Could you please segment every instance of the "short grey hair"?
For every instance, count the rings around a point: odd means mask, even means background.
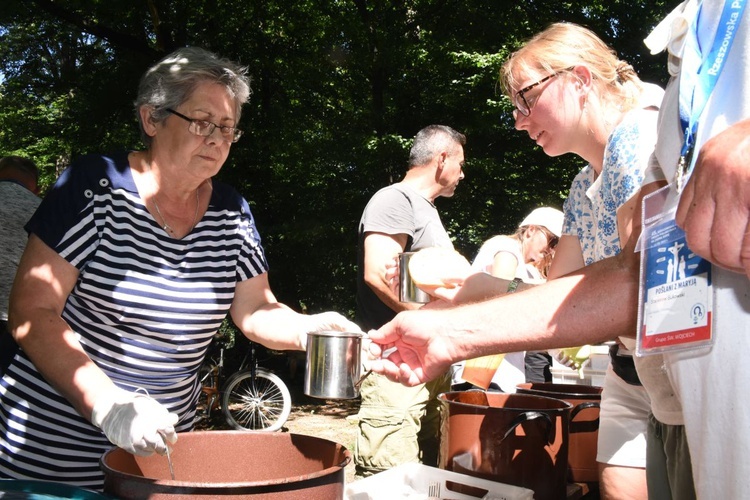
[[[29,176],[33,177],[34,181],[38,183],[39,172],[38,168],[35,163],[35,162],[27,158],[18,156],[7,156],[3,157],[0,157],[0,171],[9,170],[7,171],[15,170],[13,171],[21,172]]]
[[[409,169],[426,164],[433,159],[435,155],[442,151],[448,151],[449,156],[455,154],[458,144],[462,147],[466,144],[466,139],[465,135],[448,126],[442,125],[429,125],[418,132],[414,139],[410,152],[408,166]]]
[[[147,148],[151,146],[152,138],[145,131],[139,111],[143,105],[153,107],[152,118],[157,123],[166,119],[169,114],[168,108],[175,109],[189,98],[198,85],[208,82],[224,85],[235,101],[236,119],[239,123],[242,105],[248,101],[251,93],[250,79],[247,75],[247,68],[201,48],[193,47],[185,47],[172,52],[147,70],[140,80],[135,106],[142,139]]]

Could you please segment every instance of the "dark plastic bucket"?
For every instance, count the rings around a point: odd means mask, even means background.
[[[56,499],[81,500],[106,500],[111,498],[99,493],[69,485],[60,483],[36,480],[22,480],[0,479],[0,498],[17,500],[26,499],[34,500],[39,499],[51,500]]]
[[[438,398],[444,406],[440,456],[440,467],[452,471],[523,487],[533,490],[535,500],[557,500],[566,498],[567,486],[568,425],[572,406],[563,400],[531,395],[476,391],[442,393]]]
[[[601,396],[602,388],[597,386],[570,384],[540,383],[526,383],[517,385],[517,393],[531,394],[561,399],[573,405],[569,430],[570,434],[568,455],[569,473],[570,482],[598,482],[598,466],[596,460]]]

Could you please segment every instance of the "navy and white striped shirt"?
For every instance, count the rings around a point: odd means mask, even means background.
[[[131,391],[141,387],[181,418],[176,430],[189,430],[193,423],[198,392],[197,373],[211,339],[229,310],[237,283],[268,271],[268,267],[249,205],[235,190],[215,180],[208,210],[190,234],[179,240],[170,237],[147,211],[133,181],[126,153],[110,156],[87,156],[76,161],[64,172],[26,227],[80,271],[79,278],[61,314],[75,332],[87,354],[119,387]],[[0,477],[54,480],[97,489],[103,484],[98,457],[112,446],[99,430],[82,417],[40,375],[22,351],[18,348],[0,369]]]

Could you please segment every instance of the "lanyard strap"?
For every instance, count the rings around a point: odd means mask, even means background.
[[[693,149],[699,119],[714,88],[725,63],[735,37],[747,0],[725,0],[720,21],[710,49],[707,53],[701,48],[698,38],[698,24],[701,18],[702,4],[698,9],[697,15],[688,32],[683,57],[679,89],[679,111],[681,126],[684,133],[684,140],[676,175],[678,193],[681,192],[684,178],[692,170],[693,164],[692,158],[688,161]]]

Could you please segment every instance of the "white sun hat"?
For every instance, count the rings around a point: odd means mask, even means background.
[[[561,235],[564,215],[560,210],[550,207],[541,207],[534,210],[526,216],[519,226],[522,227],[532,225],[543,226],[556,236],[559,238]]]

